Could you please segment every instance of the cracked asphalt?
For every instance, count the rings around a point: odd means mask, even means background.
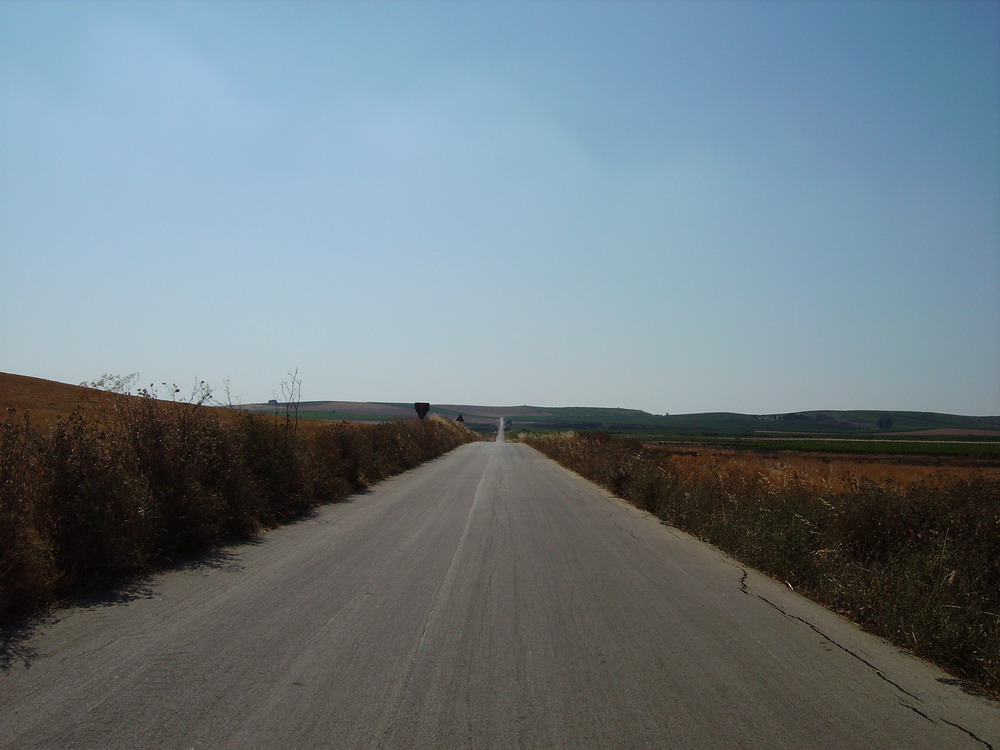
[[[5,631],[0,653],[0,748],[730,748],[1000,748],[1000,704],[737,562],[631,507],[521,444],[475,443],[246,545],[231,548],[60,611],[22,629]]]

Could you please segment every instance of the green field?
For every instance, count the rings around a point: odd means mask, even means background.
[[[347,412],[303,410],[299,409],[297,416],[301,419],[323,421],[386,421],[384,416],[380,416],[368,414]]]
[[[881,411],[812,411],[775,415],[751,415],[723,412],[680,415],[653,415],[639,410],[577,407],[545,409],[544,415],[508,420],[510,430],[531,432],[549,432],[570,430],[578,432],[604,431],[653,443],[674,444],[692,443],[739,449],[782,451],[786,450],[843,453],[865,453],[907,455],[944,455],[1000,458],[1000,435],[950,434],[909,435],[905,433],[933,430],[1000,431],[1000,417],[974,417],[925,412]]]
[[[877,411],[812,411],[775,415],[751,415],[723,412],[680,415],[653,415],[639,410],[573,407],[546,409],[548,416],[515,421],[542,425],[549,424],[586,425],[591,429],[628,430],[644,430],[675,433],[694,432],[736,435],[766,432],[844,435],[875,432],[886,435],[902,432],[936,429],[1000,430],[1000,417],[973,417],[923,412]],[[891,421],[891,427],[879,428],[879,419]]]
[[[1000,430],[1000,416],[975,417],[924,412],[888,411],[809,411],[770,415],[753,415],[723,412],[671,415],[654,415],[640,410],[615,408],[579,407],[542,408],[545,414],[523,419],[533,423],[551,423],[555,422],[595,424],[605,428],[633,426],[660,430],[693,431],[716,430],[722,432],[737,433],[765,431],[774,432],[807,432],[846,433],[864,431],[896,432],[932,429],[973,429]],[[891,427],[880,430],[879,419],[891,419]]]

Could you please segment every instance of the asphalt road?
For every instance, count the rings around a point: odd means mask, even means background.
[[[1000,703],[972,694],[940,671],[883,643],[774,582],[611,497],[525,446],[500,442],[472,444],[258,540],[72,608],[30,628],[5,634],[0,659],[0,747],[11,748],[543,748],[956,748],[1000,748]]]

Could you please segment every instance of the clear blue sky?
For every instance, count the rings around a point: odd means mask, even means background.
[[[69,2],[0,1],[0,370],[74,383],[112,372],[188,386],[201,378],[247,402],[267,400],[297,366],[305,398],[498,404],[623,406],[660,413],[875,408],[1000,415],[1000,4],[993,2],[386,2]]]

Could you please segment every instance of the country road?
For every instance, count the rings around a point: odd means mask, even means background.
[[[866,748],[1000,748],[1000,703],[976,694],[938,670],[885,644],[775,582],[623,503],[523,445],[503,443],[502,431],[495,443],[474,443],[261,538],[58,613],[30,628],[5,634],[0,655],[0,748],[45,748],[699,748]]]

